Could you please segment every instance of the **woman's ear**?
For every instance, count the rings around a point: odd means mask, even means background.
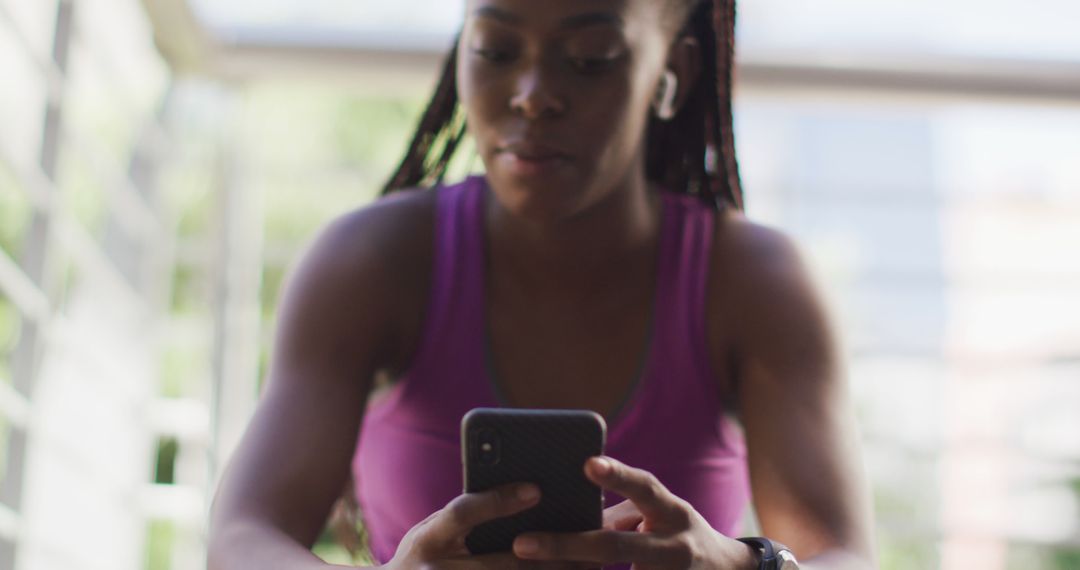
[[[673,44],[669,53],[666,69],[674,74],[677,86],[672,101],[673,116],[682,109],[697,83],[701,75],[702,60],[700,46],[697,40],[690,36],[680,36]]]

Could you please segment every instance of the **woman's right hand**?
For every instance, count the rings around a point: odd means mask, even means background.
[[[491,520],[509,516],[533,507],[540,501],[539,488],[531,484],[512,484],[484,492],[463,494],[412,528],[402,540],[393,559],[381,567],[385,570],[482,570],[486,569],[513,570],[545,570],[580,569],[581,565],[557,562],[538,563],[519,559],[510,552],[480,556],[472,556],[465,545],[465,538],[474,527]]]

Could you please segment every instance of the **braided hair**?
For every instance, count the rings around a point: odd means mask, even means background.
[[[654,117],[650,119],[646,141],[646,177],[671,191],[696,195],[719,208],[728,207],[743,209],[743,198],[734,141],[732,98],[736,19],[735,0],[668,0],[688,15],[682,35],[694,38],[701,48],[703,67],[700,79],[695,85],[685,104],[671,121],[663,122]],[[449,164],[466,133],[465,113],[458,103],[456,79],[457,42],[445,62],[438,85],[421,119],[403,160],[384,188],[383,195],[402,188],[431,186],[442,182]]]

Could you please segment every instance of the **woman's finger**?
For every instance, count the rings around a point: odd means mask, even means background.
[[[670,540],[652,534],[601,530],[581,533],[560,534],[556,533],[530,533],[521,535],[514,540],[514,552],[519,558],[534,560],[567,560],[582,563],[602,565],[628,563],[665,566],[674,564],[677,559],[673,558],[676,553]]]
[[[454,499],[431,520],[426,533],[425,542],[433,541],[439,544],[458,544],[461,540],[472,528],[487,521],[512,515],[530,508],[538,503],[540,498],[539,488],[532,484],[514,484],[499,487],[489,491],[465,494]]]
[[[678,518],[681,511],[679,499],[673,495],[650,472],[630,467],[609,457],[592,457],[586,464],[586,474],[589,479],[603,488],[614,492],[632,501],[640,510],[646,519],[654,519],[674,523],[673,517]]]
[[[436,562],[427,567],[433,570],[582,570],[588,567],[577,563],[558,561],[522,560],[510,552],[472,557],[464,557]]]
[[[632,501],[626,500],[604,510],[602,528],[607,530],[624,531],[633,531],[637,529],[642,522],[644,522],[644,517],[640,510]]]

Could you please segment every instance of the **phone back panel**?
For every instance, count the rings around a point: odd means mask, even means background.
[[[462,422],[462,440],[465,492],[478,492],[509,483],[530,482],[539,485],[542,500],[536,507],[513,516],[488,522],[477,527],[466,537],[466,545],[473,554],[483,554],[510,550],[513,540],[518,534],[531,531],[562,532],[579,532],[601,528],[603,499],[601,490],[585,477],[583,467],[587,458],[603,454],[606,427],[600,415],[587,411],[557,410],[476,409],[466,415]],[[495,448],[493,458],[491,448],[493,439]]]

